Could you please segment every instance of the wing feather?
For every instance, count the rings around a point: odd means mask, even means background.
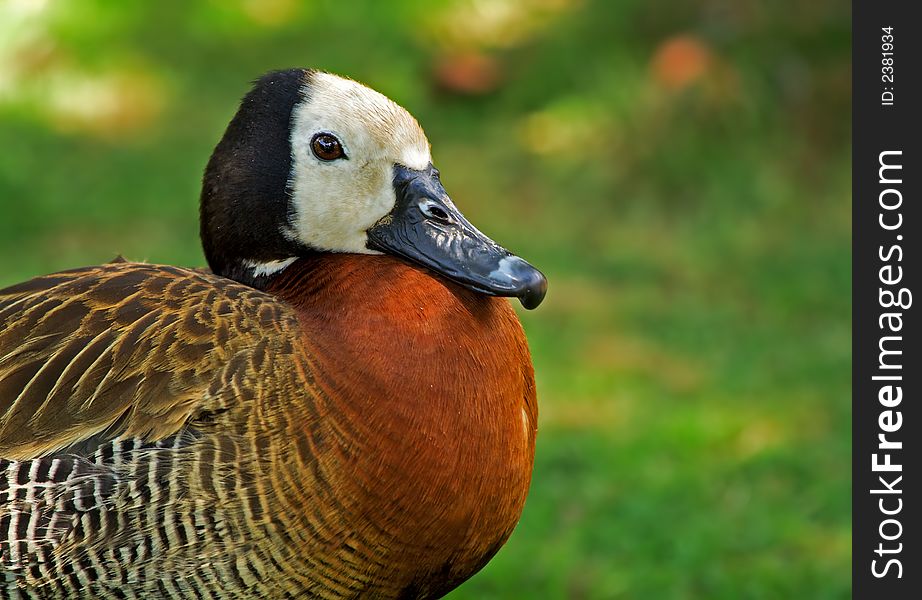
[[[51,274],[0,290],[0,457],[25,460],[77,445],[91,438],[102,441],[126,434],[152,441],[173,435],[198,415],[223,409],[228,398],[221,395],[245,374],[227,372],[247,369],[265,360],[267,340],[274,340],[290,354],[298,327],[295,315],[287,305],[270,295],[205,272],[166,266],[121,262]]]

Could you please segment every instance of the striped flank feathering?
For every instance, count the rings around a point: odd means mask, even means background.
[[[292,561],[292,556],[261,556],[257,549],[240,558],[228,550],[242,538],[255,545],[274,528],[285,528],[284,518],[274,523],[259,500],[260,461],[273,458],[247,453],[242,448],[270,446],[269,436],[255,430],[246,419],[235,420],[227,401],[252,400],[251,379],[270,364],[267,355],[271,346],[274,364],[281,367],[293,354],[292,338],[277,334],[297,326],[289,309],[265,293],[202,273],[177,268],[123,263],[77,270],[36,279],[0,292],[0,455],[12,460],[0,460],[0,562],[8,582],[33,587],[25,592],[8,586],[0,597],[71,598],[75,589],[116,597],[196,597],[205,590],[236,581],[249,598],[276,560]],[[221,427],[225,434],[219,439],[203,434]],[[139,436],[160,441],[145,444]]]

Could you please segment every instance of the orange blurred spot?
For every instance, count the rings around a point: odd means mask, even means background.
[[[465,52],[444,57],[436,65],[434,73],[435,80],[439,87],[451,92],[467,95],[482,95],[493,91],[498,87],[501,80],[501,69],[496,59],[488,55],[477,52]]]
[[[679,35],[668,39],[660,44],[654,55],[651,65],[651,69],[654,79],[665,87],[675,90],[683,89],[699,80],[710,68],[713,63],[713,55],[710,49],[702,40],[690,35]]]

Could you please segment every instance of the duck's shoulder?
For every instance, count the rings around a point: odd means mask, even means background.
[[[107,438],[130,434],[147,439],[158,439],[172,434],[209,411],[220,410],[220,387],[231,379],[268,364],[267,355],[272,354],[278,364],[283,364],[285,355],[293,353],[299,323],[292,309],[274,296],[206,272],[177,267],[121,261],[46,275],[0,290],[0,456],[28,458],[75,445],[104,432]]]

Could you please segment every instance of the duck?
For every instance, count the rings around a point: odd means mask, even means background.
[[[499,245],[471,224],[451,200],[432,161],[429,141],[415,118],[389,98],[355,81],[318,70],[300,68],[269,72],[253,82],[207,164],[200,201],[200,233],[208,270],[121,260],[44,275],[0,290],[0,598],[438,598],[482,569],[507,541],[522,514],[533,471],[538,414],[534,370],[525,334],[509,298],[532,310],[546,297],[547,279],[538,269]]]

